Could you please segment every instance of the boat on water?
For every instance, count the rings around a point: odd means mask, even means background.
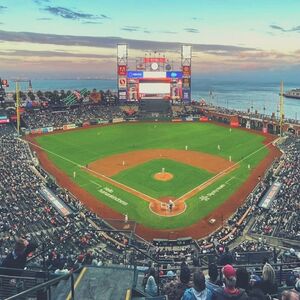
[[[285,97],[288,98],[300,99],[300,89],[293,89],[291,90],[283,93],[284,98]]]

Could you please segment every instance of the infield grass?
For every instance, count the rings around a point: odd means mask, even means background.
[[[150,227],[158,229],[170,229],[189,226],[207,215],[225,201],[246,181],[250,173],[249,165],[253,168],[268,154],[268,150],[263,147],[264,136],[247,132],[234,128],[230,133],[229,128],[206,123],[129,123],[110,126],[105,126],[41,136],[37,138],[38,144],[47,151],[52,151],[48,155],[55,165],[65,172],[71,179],[98,199],[117,211],[128,214],[129,218]],[[220,156],[227,159],[231,156],[233,162],[241,161],[238,168],[215,182],[187,201],[187,208],[184,214],[166,219],[166,218],[155,215],[149,210],[148,203],[129,193],[119,189],[83,171],[78,165],[85,165],[94,161],[114,154],[118,154],[135,150],[152,149],[178,149],[183,150],[187,144],[189,150],[198,151]],[[128,183],[124,172],[131,172],[129,169],[117,175],[115,179],[120,176],[119,180],[125,182],[132,187],[138,185],[148,189],[152,187],[146,173],[144,178],[141,177]],[[179,184],[184,185],[194,180],[187,175],[186,181],[181,180]],[[134,168],[144,168],[145,173],[152,168],[144,164]],[[73,171],[76,171],[76,178],[72,179]],[[221,145],[221,150],[218,150],[217,145]],[[256,153],[245,159],[249,154]]]
[[[178,197],[204,182],[214,175],[205,170],[167,159],[156,159],[121,172],[111,178],[155,198],[165,197],[167,196]],[[160,181],[153,178],[155,174],[162,171],[162,167],[167,172],[171,173],[174,177],[168,181]]]

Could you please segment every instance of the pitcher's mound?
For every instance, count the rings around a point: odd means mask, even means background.
[[[153,177],[154,177],[154,179],[162,181],[168,181],[172,179],[173,179],[174,176],[172,176],[174,175],[168,172],[158,172],[160,173],[156,173]]]

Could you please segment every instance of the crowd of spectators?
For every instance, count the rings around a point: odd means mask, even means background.
[[[124,263],[125,258],[123,249],[126,244],[126,237],[118,232],[106,233],[97,229],[110,229],[94,214],[88,210],[67,191],[57,186],[47,178],[45,172],[38,173],[39,168],[34,165],[33,158],[27,143],[15,136],[12,126],[0,126],[0,200],[1,256],[5,257],[14,245],[16,237],[21,237],[38,245],[40,251],[46,250],[44,254],[37,258],[34,263],[40,266],[43,256],[46,258],[48,269],[54,270],[64,267],[67,262],[68,267],[77,262],[82,262],[87,255],[95,265],[99,265],[113,263],[117,264]],[[52,191],[69,207],[72,213],[66,217],[61,215],[40,193],[40,188],[44,186],[51,187]]]
[[[292,139],[289,138],[280,146],[284,152],[284,154],[279,162],[280,166],[279,172],[276,175],[276,179],[281,185],[278,193],[268,209],[261,208],[256,211],[256,221],[252,228],[252,232],[263,235],[285,238],[296,240],[300,240],[300,183],[300,140]]]
[[[257,299],[261,300],[274,299],[299,299],[299,288],[300,278],[296,276],[290,281],[286,281],[286,285],[279,287],[276,276],[276,269],[266,260],[260,268],[259,274],[250,268],[240,267],[236,269],[232,265],[227,263],[220,270],[215,263],[209,264],[206,276],[199,267],[191,267],[183,262],[180,268],[176,273],[171,272],[163,279],[161,273],[155,273],[151,266],[147,272],[144,279],[145,285],[145,290],[149,292],[152,296],[156,295],[157,288],[160,288],[162,294],[168,296],[168,299],[178,300],[213,299],[220,299],[224,300],[231,299],[239,299],[244,300]],[[296,298],[284,298],[289,294]],[[151,285],[151,291],[148,290]]]
[[[87,121],[96,120],[110,120],[114,118],[119,118],[125,116],[118,106],[111,105],[110,106],[88,104],[86,105],[82,105],[72,108],[63,108],[59,110],[55,110],[51,108],[34,110],[27,110],[22,114],[22,118],[27,128],[32,129],[47,127],[61,128],[67,124],[73,124],[78,122],[82,123]]]

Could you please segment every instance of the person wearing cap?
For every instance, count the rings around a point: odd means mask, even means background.
[[[214,299],[221,300],[230,300],[228,299],[244,300],[248,299],[248,297],[245,291],[236,287],[236,271],[233,267],[233,266],[228,264],[223,267],[222,271],[224,284],[225,286],[222,288],[220,293],[216,293]]]
[[[24,269],[26,265],[27,259],[27,258],[30,254],[36,250],[37,246],[37,245],[22,238],[18,238],[16,241],[15,247],[13,251],[7,255],[1,265],[2,268],[20,269]]]
[[[187,266],[183,266],[180,271],[180,273],[179,280],[172,281],[165,285],[163,289],[163,294],[168,296],[168,299],[176,300],[180,300],[182,297],[185,291],[191,287],[189,283],[190,281],[191,274],[189,269]]]
[[[186,290],[183,295],[182,300],[212,300],[213,298],[213,294],[206,286],[205,281],[205,277],[202,271],[198,268],[197,268],[194,273],[193,278],[193,287],[189,289]]]

